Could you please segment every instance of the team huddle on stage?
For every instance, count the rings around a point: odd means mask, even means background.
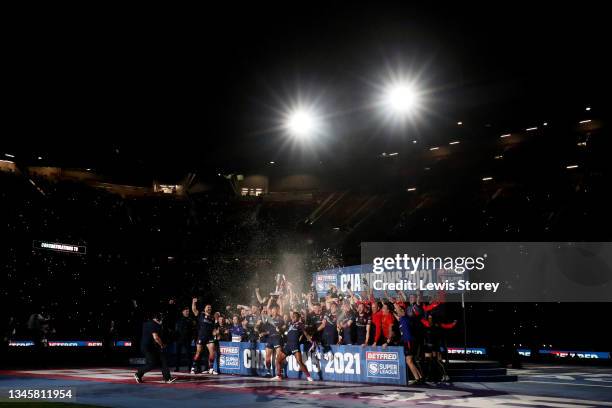
[[[242,341],[266,344],[265,363],[266,375],[275,381],[283,379],[282,371],[286,358],[293,355],[306,380],[313,381],[302,356],[302,349],[316,361],[332,359],[331,345],[392,346],[403,346],[406,362],[412,376],[408,384],[420,384],[426,381],[449,381],[442,356],[444,349],[444,332],[456,326],[456,321],[448,322],[444,319],[442,294],[429,302],[423,302],[420,295],[411,294],[407,297],[400,291],[397,297],[386,296],[379,300],[374,298],[372,290],[357,294],[348,289],[346,296],[339,294],[336,287],[332,286],[324,298],[318,299],[314,291],[309,294],[295,294],[290,285],[285,282],[283,289],[263,298],[256,289],[257,301],[250,306],[241,305],[226,307],[225,316],[218,312],[214,313],[209,303],[201,311],[197,297],[192,300],[191,311],[197,320],[196,351],[192,359],[191,374],[204,373],[217,374],[214,367],[219,341]],[[273,358],[276,366],[276,376],[272,377]],[[183,310],[183,318],[188,319],[189,310]]]

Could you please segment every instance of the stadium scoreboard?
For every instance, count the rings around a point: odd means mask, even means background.
[[[35,240],[33,242],[33,247],[36,249],[52,250],[53,251],[72,253],[79,254],[86,254],[86,246],[61,243]]]

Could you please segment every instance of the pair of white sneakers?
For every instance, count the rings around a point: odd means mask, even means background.
[[[140,384],[141,383],[143,382],[142,377],[139,376],[138,373],[134,373],[134,378],[136,382]],[[164,379],[164,383],[169,384],[176,382],[177,378],[175,377],[170,377],[169,379],[165,380]]]
[[[211,368],[208,370],[202,371],[201,374],[207,374],[205,373],[212,375],[218,375],[218,372],[212,368]],[[197,374],[195,370],[195,369],[192,368],[190,372],[190,374],[194,375]]]

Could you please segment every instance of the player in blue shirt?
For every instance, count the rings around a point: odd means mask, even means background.
[[[331,346],[338,344],[339,337],[338,332],[338,306],[334,301],[330,305],[330,311],[326,313],[319,330],[322,330],[322,342],[324,357],[327,361],[333,358]]]
[[[193,298],[192,303],[192,311],[197,318],[198,334],[196,344],[196,352],[193,358],[193,364],[191,370],[191,374],[195,374],[201,372],[200,356],[205,346],[208,351],[208,373],[215,375],[219,374],[214,369],[214,363],[216,355],[216,348],[215,337],[217,329],[217,324],[214,316],[212,312],[212,306],[209,304],[205,306],[203,314],[197,309],[197,298]]]
[[[399,322],[399,327],[401,335],[401,340],[404,350],[406,362],[410,370],[414,377],[414,380],[409,381],[408,385],[420,384],[424,382],[422,375],[414,363],[414,337],[412,333],[410,317],[406,313],[405,305],[401,302],[397,302],[395,305],[395,314]]]
[[[266,377],[272,377],[272,357],[273,351],[278,350],[281,346],[280,342],[281,338],[281,330],[284,325],[284,321],[281,314],[283,309],[277,304],[271,305],[271,298],[268,304],[269,315],[261,320],[259,324],[259,334],[260,338],[267,338],[265,362],[266,370]]]
[[[306,337],[310,342],[311,338],[304,330],[305,326],[301,320],[301,316],[299,312],[291,312],[291,322],[286,327],[285,335],[286,339],[284,346],[277,350],[276,363],[276,370],[277,376],[271,380],[278,381],[282,380],[282,366],[288,356],[293,355],[295,358],[301,370],[306,376],[306,381],[313,381],[313,380],[306,366],[303,361],[300,349],[300,345],[302,337]]]
[[[239,315],[234,315],[232,318],[232,325],[229,329],[229,333],[231,337],[231,342],[240,342],[244,340],[246,336],[246,330],[243,326],[239,319]]]

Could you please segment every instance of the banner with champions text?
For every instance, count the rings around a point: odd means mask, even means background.
[[[342,345],[338,346],[332,346],[333,358],[317,360],[308,353],[302,353],[305,364],[314,380],[366,383],[406,385],[406,365],[402,347],[375,347],[347,346]],[[265,376],[265,344],[255,344],[247,342],[219,342],[219,349],[220,354],[216,364],[219,373],[258,376]],[[304,378],[304,374],[300,372],[298,364],[293,356],[289,356],[286,361],[285,372],[289,378]],[[273,374],[276,374],[273,363]]]

